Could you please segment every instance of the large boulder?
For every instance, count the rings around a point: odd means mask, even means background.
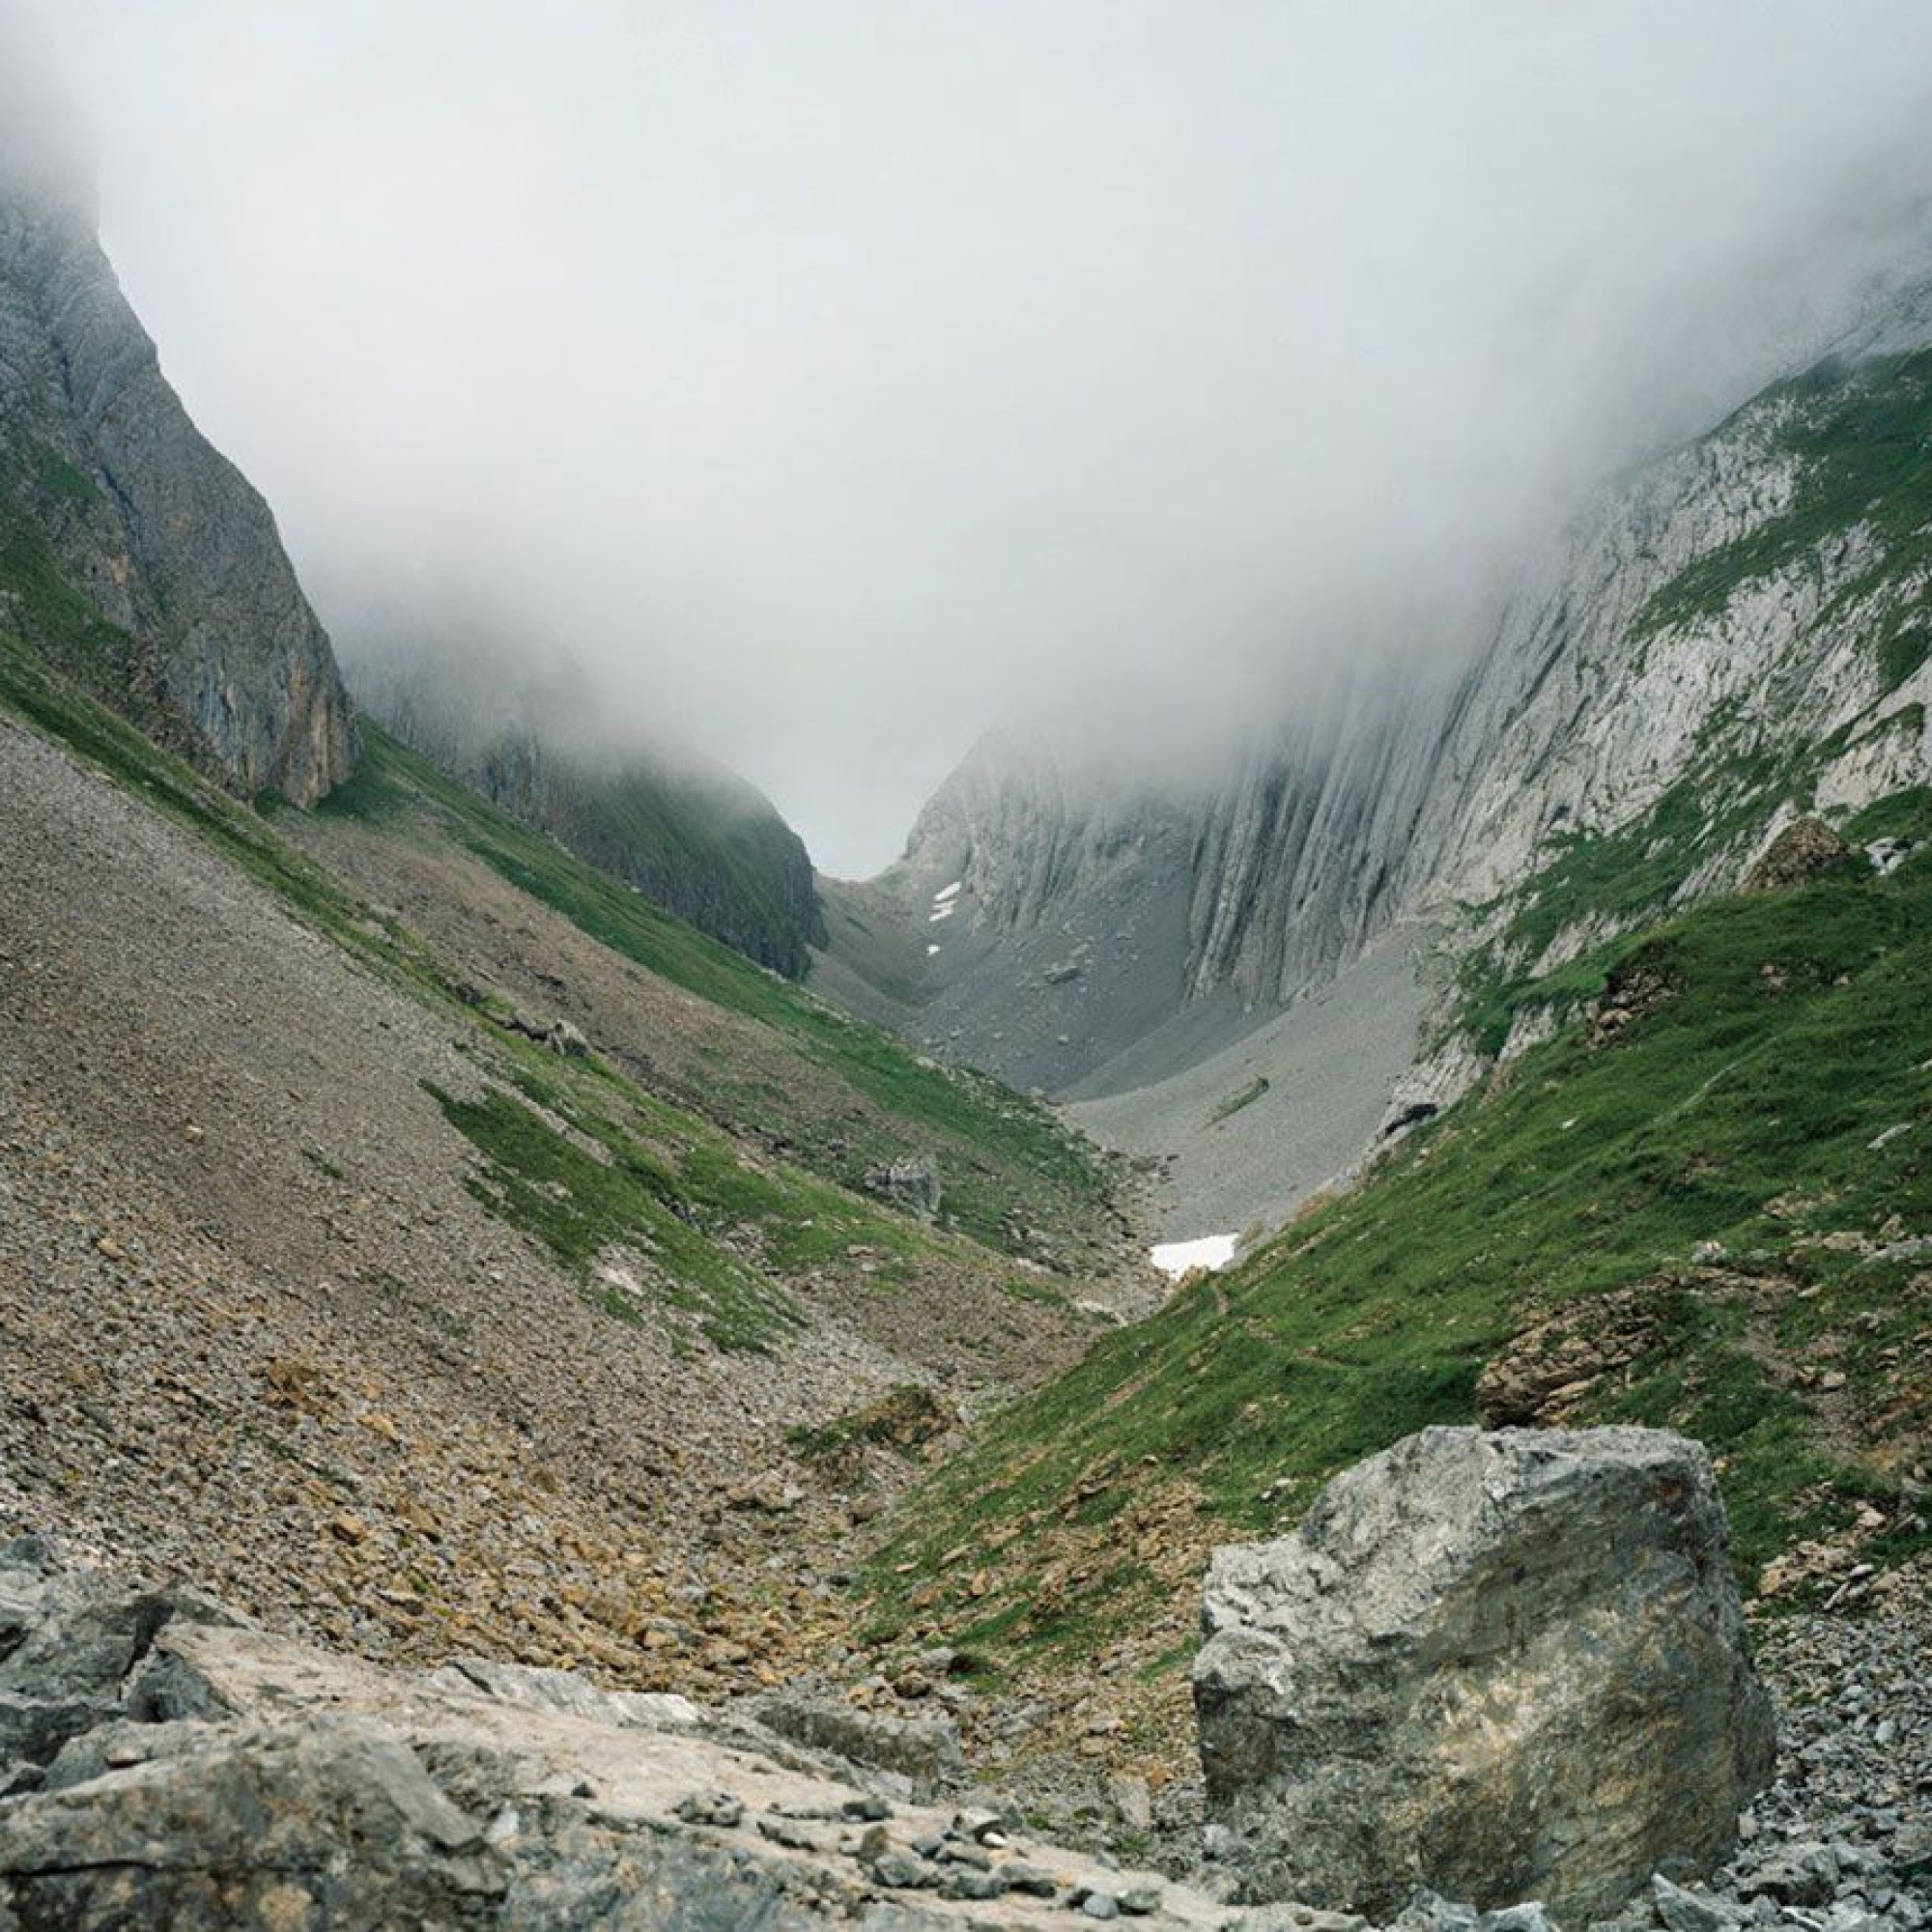
[[[1535,1897],[1575,1922],[1611,1912],[1661,1868],[1679,1876],[1708,1872],[1731,1850],[1739,1809],[1772,1776],[1776,1741],[1771,1704],[1752,1670],[1727,1552],[1727,1527],[1705,1450],[1676,1434],[1632,1428],[1540,1432],[1434,1428],[1406,1439],[1332,1481],[1293,1537],[1216,1551],[1209,1574],[1194,1684],[1208,1812],[1251,1900],[1294,1896],[1385,1918],[1419,1885],[1489,1907]]]

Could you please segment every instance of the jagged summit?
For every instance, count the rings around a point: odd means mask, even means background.
[[[246,479],[199,434],[160,370],[156,348],[128,303],[95,235],[92,184],[71,129],[36,87],[17,115],[19,82],[0,85],[0,619],[110,703],[250,796],[270,792],[310,805],[348,776],[355,752],[352,712],[327,637],[298,586],[267,504]]]

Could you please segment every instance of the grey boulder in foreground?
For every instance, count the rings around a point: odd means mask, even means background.
[[[1383,1917],[1420,1886],[1487,1906],[1538,1898],[1567,1923],[1609,1914],[1661,1869],[1681,1876],[1708,1873],[1731,1852],[1741,1807],[1773,1777],[1776,1743],[1772,1707],[1752,1669],[1728,1556],[1728,1529],[1705,1449],[1671,1433],[1632,1428],[1540,1432],[1433,1428],[1335,1478],[1293,1537],[1216,1551],[1208,1582],[1194,1685],[1208,1812],[1249,1899],[1297,1897]]]

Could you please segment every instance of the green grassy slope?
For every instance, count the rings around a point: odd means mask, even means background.
[[[493,742],[472,746],[437,725],[433,678],[412,687],[387,711],[380,680],[373,708],[393,740],[497,807],[737,952],[791,979],[803,979],[824,931],[810,858],[802,840],[761,795],[722,768],[680,770],[647,755],[574,753],[545,740],[537,727],[509,727]]]
[[[937,1152],[945,1178],[947,1213],[960,1231],[995,1246],[1015,1249],[1029,1225],[1093,1238],[1109,1218],[1107,1172],[1095,1149],[1065,1130],[1048,1110],[981,1074],[933,1062],[876,1027],[850,1017],[702,934],[448,778],[374,727],[365,729],[365,757],[355,779],[322,806],[322,818],[351,818],[397,841],[447,838],[619,955],[724,1010],[768,1028],[791,1057],[866,1103],[835,1144],[811,1128],[783,1081],[740,1082],[724,1067],[686,1095],[728,1127],[790,1145],[799,1162],[840,1183],[858,1184],[867,1166],[921,1147]]]
[[[1932,1426],[1932,1254],[1885,1249],[1932,1231],[1932,850],[1895,872],[1717,902],[1622,947],[1608,965],[1627,1025],[1575,1024],[1395,1151],[1358,1190],[1320,1207],[1230,1275],[1197,1279],[1153,1319],[1106,1338],[1074,1372],[995,1418],[975,1449],[911,1496],[874,1576],[879,1637],[942,1638],[1011,1668],[1126,1640],[1170,1669],[1189,1653],[1200,1556],[1209,1544],[1283,1530],[1337,1469],[1422,1426],[1477,1420],[1477,1378],[1494,1357],[1534,1358],[1522,1331],[1569,1310],[1576,1386],[1551,1406],[1565,1421],[1666,1423],[1707,1440],[1720,1458],[1745,1578],[1807,1538],[1849,1548],[1880,1563],[1926,1541],[1901,1487]],[[1922,796],[1876,808],[1855,831],[1932,831]]]
[[[477,997],[462,973],[392,916],[380,914],[265,819],[140,734],[13,635],[0,630],[0,703],[188,829],[372,971],[446,1015],[482,1075],[480,1096],[435,1096],[477,1154],[469,1187],[491,1210],[546,1246],[613,1318],[636,1321],[651,1308],[686,1318],[719,1347],[763,1349],[796,1326],[820,1278],[859,1278],[883,1294],[923,1270],[1002,1301],[1010,1286],[1009,1265],[961,1236],[931,1230],[842,1188],[798,1160],[775,1159],[698,1112],[667,1103],[594,1058],[560,1059],[502,1025],[507,1013]],[[560,893],[559,870],[587,905],[608,903],[612,938],[670,976],[737,1008],[776,1010],[841,1073],[908,1098],[924,1121],[947,1123],[1022,1170],[1031,1159],[1100,1190],[1100,1173],[1078,1147],[993,1084],[919,1066],[887,1040],[820,1016],[792,989],[603,878],[431,774],[425,779],[501,861]],[[385,789],[405,784],[400,757],[379,751],[334,810],[380,812]],[[617,1251],[630,1259],[621,1280],[604,1264]]]

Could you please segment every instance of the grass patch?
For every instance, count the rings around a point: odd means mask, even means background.
[[[680,1193],[675,1176],[638,1140],[526,1079],[521,1094],[491,1083],[478,1099],[461,1099],[432,1086],[429,1090],[449,1122],[469,1140],[481,1158],[480,1171],[467,1181],[472,1195],[501,1220],[535,1238],[579,1278],[592,1303],[622,1321],[639,1320],[639,1306],[611,1264],[634,1257],[639,1293],[696,1317],[707,1338],[723,1350],[764,1350],[803,1321],[794,1302],[774,1283],[738,1260],[700,1227],[695,1207]]]
[[[380,824],[427,809],[455,839],[505,879],[624,957],[713,1005],[774,1029],[818,1067],[857,1092],[888,1117],[869,1139],[856,1132],[838,1156],[815,1154],[810,1134],[790,1130],[784,1094],[736,1096],[732,1123],[757,1130],[776,1128],[838,1183],[857,1186],[867,1166],[920,1144],[936,1146],[945,1171],[947,1216],[961,1231],[988,1245],[1012,1251],[1017,1224],[1061,1228],[1094,1219],[1108,1201],[1109,1178],[1096,1149],[1065,1129],[1048,1110],[980,1073],[928,1060],[877,1028],[848,1017],[665,912],[651,900],[511,818],[371,726],[365,730],[365,756],[355,781],[321,806],[320,814]]]
[[[1671,991],[1605,1045],[1573,1026],[1400,1147],[1359,1188],[1314,1212],[1238,1268],[1186,1287],[1150,1321],[1105,1337],[1075,1371],[992,1419],[979,1443],[912,1495],[873,1574],[880,1632],[970,1630],[1011,1662],[1059,1655],[1072,1636],[1040,1582],[1086,1537],[1080,1641],[1104,1643],[1146,1622],[1146,1582],[1111,1576],[1095,1532],[1176,1484],[1198,1494],[1204,1541],[1280,1531],[1337,1469],[1427,1424],[1472,1422],[1478,1374],[1537,1311],[1647,1283],[1669,1314],[1642,1356],[1595,1389],[1578,1419],[1664,1423],[1703,1436],[1723,1459],[1739,1563],[1746,1577],[1796,1537],[1843,1527],[1856,1495],[1890,1492],[1890,1445],[1920,1438],[1932,1412],[1932,1304],[1914,1270],[1830,1247],[1885,1230],[1932,1233],[1932,859],[1914,859],[1887,880],[1848,879],[1713,903],[1624,949]],[[1827,1430],[1817,1397],[1779,1369],[1829,1344],[1860,1394],[1853,1434]],[[1745,1259],[1717,1283],[1688,1260],[1706,1240]]]
[[[1655,593],[1633,623],[1632,638],[1722,612],[1745,586],[1801,565],[1821,569],[1820,554],[1852,529],[1862,526],[1874,540],[1874,557],[1833,593],[1842,602],[1932,564],[1932,465],[1925,456],[1932,440],[1932,351],[1851,363],[1828,362],[1774,389],[1748,407],[1751,412],[1775,412],[1768,454],[1795,461],[1798,476],[1788,506],[1754,530],[1697,558]],[[1923,631],[1917,641],[1903,641],[1901,629],[1884,640],[1886,676],[1916,651],[1912,668],[1924,657]],[[1715,433],[1720,437],[1736,429],[1735,419]]]

